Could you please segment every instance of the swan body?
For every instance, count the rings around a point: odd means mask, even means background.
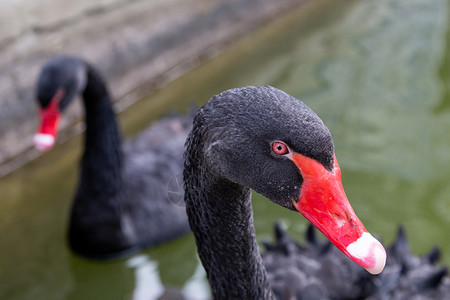
[[[427,254],[422,257],[415,256],[410,252],[404,228],[400,226],[395,241],[387,248],[387,261],[383,272],[376,276],[369,274],[349,259],[330,243],[319,239],[313,226],[309,226],[306,232],[305,242],[301,244],[294,241],[282,228],[279,223],[275,227],[276,238],[273,244],[263,243],[265,250],[263,256],[263,261],[268,274],[269,282],[279,299],[421,299],[445,299],[450,292],[450,280],[447,267],[440,267],[436,265],[440,256],[440,250],[435,247]]]
[[[208,277],[214,299],[274,299],[277,291],[270,286],[268,276],[256,242],[250,197],[250,188],[263,195],[275,203],[288,209],[301,212],[310,222],[328,237],[338,249],[371,273],[381,273],[386,260],[385,250],[378,241],[369,234],[350,206],[343,190],[331,135],[319,117],[300,101],[276,88],[265,86],[261,87],[247,87],[229,90],[213,97],[198,111],[194,119],[193,126],[186,143],[184,177],[186,209],[191,227],[195,237],[199,255]],[[290,278],[295,281],[295,270]]]
[[[49,60],[43,67],[39,77],[37,88],[37,98],[40,109],[41,124],[34,138],[36,148],[46,150],[52,147],[56,139],[60,115],[76,95],[81,95],[84,103],[86,128],[83,153],[80,164],[80,175],[69,222],[68,239],[71,249],[82,256],[97,259],[106,259],[119,257],[142,248],[157,245],[182,235],[189,230],[185,209],[172,204],[168,199],[167,188],[169,180],[182,172],[184,143],[191,126],[191,117],[168,117],[159,121],[127,143],[122,146],[122,139],[107,87],[96,69],[81,59],[72,56],[60,55]]]

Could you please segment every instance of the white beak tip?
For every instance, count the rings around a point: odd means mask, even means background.
[[[347,246],[347,250],[353,260],[358,263],[362,266],[370,273],[374,275],[381,273],[384,268],[386,261],[386,252],[384,248],[379,241],[374,238],[370,233],[364,232],[360,238]]]
[[[384,248],[382,247],[376,247],[374,251],[375,263],[372,267],[365,268],[370,273],[374,275],[380,274],[383,270],[385,266],[386,260],[386,252]]]
[[[50,134],[36,133],[33,139],[35,148],[41,151],[45,151],[48,150],[54,146],[55,142],[55,138],[54,136]]]

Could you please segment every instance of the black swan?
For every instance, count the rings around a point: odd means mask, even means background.
[[[187,116],[168,117],[156,123],[122,147],[121,136],[106,85],[96,68],[79,58],[60,54],[50,59],[42,68],[37,85],[37,98],[41,119],[41,125],[34,137],[35,147],[42,150],[50,149],[54,144],[58,129],[60,114],[76,96],[81,95],[84,103],[86,129],[79,181],[71,212],[68,234],[68,239],[71,249],[80,255],[94,259],[107,259],[119,257],[142,248],[160,244],[188,232],[189,226],[184,207],[177,206],[168,201],[167,189],[169,180],[175,175],[182,174],[184,143],[191,126],[192,118]]]
[[[385,265],[386,253],[382,245],[368,233],[352,209],[343,190],[340,171],[334,152],[334,147],[330,132],[315,113],[299,100],[271,86],[231,89],[213,97],[194,116],[193,127],[186,142],[184,177],[186,209],[190,225],[195,237],[199,256],[206,271],[213,299],[275,299],[277,289],[270,286],[267,273],[257,246],[253,224],[250,188],[277,204],[294,211],[298,210],[341,251],[372,274],[379,274]],[[297,284],[295,270],[285,270],[286,279],[293,285]]]

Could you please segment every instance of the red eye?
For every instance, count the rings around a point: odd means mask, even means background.
[[[274,142],[272,145],[272,149],[275,154],[280,155],[284,155],[289,153],[289,149],[288,148],[284,143],[280,142]]]

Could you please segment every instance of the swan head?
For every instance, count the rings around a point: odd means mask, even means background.
[[[353,210],[345,194],[341,181],[341,172],[334,151],[334,146],[330,132],[318,116],[301,101],[273,87],[247,87],[229,90],[211,98],[200,110],[194,121],[194,130],[202,131],[206,142],[202,147],[206,163],[219,175],[234,183],[250,188],[263,195],[275,203],[291,210],[300,212],[340,250],[355,262],[373,274],[378,274],[383,270],[386,259],[385,249],[366,229]]]
[[[58,131],[61,112],[66,108],[74,97],[82,92],[86,84],[86,65],[79,59],[74,57],[63,55],[59,55],[48,60],[42,68],[37,83],[36,98],[38,105],[40,120],[40,124],[38,130],[34,136],[34,144],[36,149],[43,151],[52,148],[56,140]]]

